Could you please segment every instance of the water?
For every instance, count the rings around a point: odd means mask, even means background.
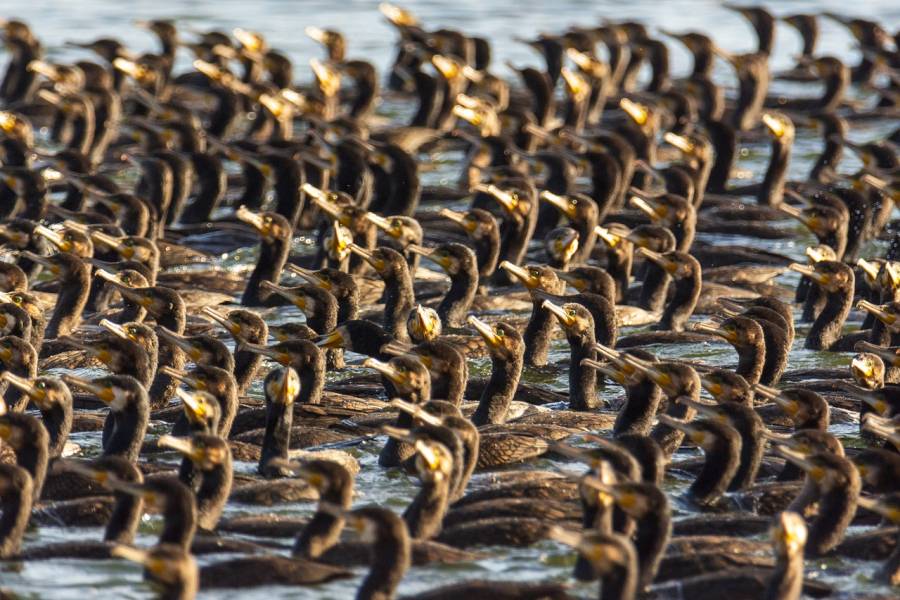
[[[291,2],[271,0],[252,2],[229,0],[183,3],[170,0],[120,2],[32,0],[28,2],[0,1],[0,14],[27,20],[45,43],[51,60],[83,59],[83,52],[62,47],[65,40],[85,41],[104,36],[117,36],[135,50],[154,50],[156,41],[146,32],[131,26],[135,19],[165,17],[177,19],[182,28],[227,30],[238,27],[264,32],[271,45],[284,51],[295,61],[295,71],[302,82],[312,77],[302,66],[309,58],[321,56],[321,49],[302,34],[303,27],[313,25],[338,29],[348,37],[350,58],[365,57],[383,69],[393,55],[394,32],[377,13],[377,2],[351,0]],[[529,0],[507,3],[461,0],[451,3],[422,0],[404,3],[430,28],[451,27],[487,37],[493,43],[496,71],[510,75],[502,65],[508,60],[518,65],[538,63],[538,56],[526,46],[512,41],[514,36],[528,37],[542,31],[554,32],[572,24],[594,24],[602,18],[634,18],[653,26],[676,30],[698,29],[710,33],[723,48],[737,52],[751,50],[756,42],[749,27],[739,16],[723,9],[717,1],[686,0],[621,2],[566,0],[547,2]],[[140,569],[117,561],[59,561],[0,565],[0,585],[27,598],[81,599],[87,595],[102,598],[151,598],[152,591],[141,583]],[[485,557],[471,564],[415,568],[405,578],[399,593],[408,594],[465,578],[571,581],[572,554],[548,542],[526,549],[483,549]],[[387,475],[374,463],[379,444],[368,444],[356,451],[363,468],[357,481],[357,503],[380,502],[401,509],[416,491],[416,480],[394,473]],[[766,2],[776,14],[831,10],[839,12],[860,8],[860,15],[880,21],[891,32],[900,24],[900,5],[894,0],[869,0],[856,6],[835,0]],[[890,593],[870,582],[873,564],[808,560],[806,573],[832,582],[842,591]],[[360,578],[353,579],[307,589],[270,588],[245,591],[206,593],[200,597],[255,599],[298,598],[350,598]],[[688,356],[718,363],[734,364],[734,352],[719,343],[659,348],[660,356]],[[822,19],[819,51],[856,61],[853,39],[840,27]],[[799,128],[790,176],[804,177],[821,143],[810,129]],[[42,527],[27,534],[26,545],[99,537],[98,529]],[[811,237],[799,228],[795,238],[768,243],[737,236],[716,236],[720,242],[759,245],[800,258]],[[791,368],[846,365],[847,357],[805,351],[800,336],[791,358]],[[798,37],[784,26],[779,27],[773,68],[787,68],[800,48]],[[767,159],[766,143],[749,144],[740,165],[758,177]],[[543,383],[563,392],[566,388],[565,372],[559,369],[543,369],[539,372],[526,371],[524,381]],[[889,132],[896,123],[874,122],[854,125],[849,137],[860,142]],[[445,156],[428,177],[430,183],[451,181],[456,172],[455,156]],[[670,44],[673,75],[685,74],[689,66],[688,55],[678,44]],[[143,546],[153,544],[159,526],[158,517],[145,518],[137,543]],[[77,434],[74,440],[89,450],[98,446],[95,434]],[[276,507],[277,512],[309,515],[309,504]],[[225,258],[229,263],[249,264],[255,253],[245,251]],[[250,508],[228,506],[225,517],[254,511]],[[669,480],[666,488],[676,494],[684,488],[684,482]],[[724,83],[732,80],[730,70],[719,64],[719,76]],[[568,355],[562,342],[554,347],[554,360]],[[859,164],[849,155],[841,166],[849,172]],[[596,594],[594,583],[575,590],[592,597]],[[616,397],[618,388],[604,389],[603,397]],[[776,90],[795,91],[799,88],[776,83]],[[538,468],[552,468],[550,461],[538,461]],[[238,470],[251,471],[253,465],[237,464]],[[201,557],[201,564],[223,557]],[[884,253],[877,243],[868,251]],[[784,282],[792,285],[796,279],[785,275]],[[382,112],[397,110],[396,106],[383,106]],[[294,318],[292,311],[275,319]],[[838,433],[851,434],[846,426]]]

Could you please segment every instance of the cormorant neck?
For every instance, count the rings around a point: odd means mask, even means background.
[[[414,539],[430,539],[439,534],[441,530],[442,522],[448,506],[450,481],[450,477],[443,477],[438,480],[430,479],[422,481],[419,492],[404,512],[403,518],[407,525],[410,536]]]
[[[534,299],[532,313],[523,335],[525,346],[525,351],[524,355],[525,363],[531,366],[544,366],[547,362],[547,358],[552,340],[552,335],[556,322],[556,317],[542,308],[543,299]]]
[[[709,451],[704,450],[705,459],[703,467],[690,487],[689,492],[693,500],[702,505],[714,504],[726,491],[740,464],[740,439],[739,435],[727,436],[716,435],[713,449]]]
[[[640,291],[639,306],[644,309],[653,312],[657,312],[663,309],[669,284],[672,278],[663,269],[654,263],[648,263],[645,275]]]
[[[134,539],[134,535],[140,522],[143,510],[143,501],[135,495],[119,492],[114,493],[115,502],[104,532],[104,541],[123,544],[131,544]]]
[[[602,402],[597,394],[597,370],[581,365],[584,358],[596,359],[596,353],[593,348],[595,341],[594,328],[591,327],[580,335],[569,335],[567,330],[567,337],[570,347],[569,388],[569,408],[573,410],[589,410],[597,408]]]
[[[196,495],[199,528],[209,531],[215,530],[232,488],[233,475],[232,462],[230,453],[226,453],[228,457],[212,469],[202,471],[201,478],[201,483]]]
[[[629,385],[625,388],[626,398],[625,403],[617,415],[613,428],[613,432],[616,436],[624,434],[633,434],[648,435],[655,421],[657,409],[662,399],[662,389],[648,377],[641,377],[637,383]]]
[[[2,512],[0,516],[0,558],[6,558],[17,554],[21,545],[31,515],[33,491],[30,482],[23,489],[10,491],[6,493],[0,505]]]
[[[787,598],[799,598],[803,587],[804,571],[804,557],[800,552],[790,556],[778,556],[775,567],[768,581],[765,592],[764,600],[781,600]]]
[[[396,589],[411,564],[411,542],[404,523],[398,518],[396,523],[378,524],[379,530],[376,535],[376,539],[372,545],[370,571],[360,585],[356,598],[360,600],[392,600]]]
[[[410,275],[405,262],[392,269],[390,276],[384,277],[385,287],[384,291],[385,317],[385,329],[391,333],[398,341],[405,341],[409,340],[406,325],[406,320],[409,313],[415,305],[415,295]]]
[[[784,195],[784,189],[793,143],[792,138],[786,141],[777,137],[772,139],[770,161],[757,197],[758,203],[762,205],[775,206],[781,203]]]
[[[524,364],[524,356],[521,352],[510,358],[492,356],[492,370],[490,379],[483,391],[477,408],[472,418],[472,422],[477,426],[488,424],[501,424],[505,422],[507,412],[518,386]]]
[[[450,327],[460,327],[464,326],[467,315],[478,289],[479,277],[475,263],[462,265],[460,271],[451,277],[451,286],[437,308],[438,315],[443,323]]]
[[[87,302],[90,291],[90,268],[79,260],[77,264],[72,264],[65,278],[61,281],[55,307],[44,333],[46,338],[50,339],[69,334],[81,324],[82,314]]]
[[[805,348],[815,350],[828,350],[840,336],[842,328],[851,308],[853,300],[853,285],[843,287],[827,294],[825,305],[813,324],[806,338]]]
[[[260,306],[264,304],[260,294],[260,282],[264,280],[274,283],[278,282],[290,251],[291,240],[289,236],[284,239],[267,240],[263,238],[261,242],[259,258],[255,267],[248,280],[241,302],[242,306]]]
[[[265,430],[259,464],[259,471],[265,475],[268,463],[274,458],[287,459],[290,446],[291,432],[293,417],[293,411],[290,406],[275,402],[269,402],[267,408]]]
[[[133,462],[138,458],[149,419],[149,405],[145,398],[142,400],[129,401],[121,411],[111,411],[105,423],[103,435],[103,455],[108,456],[121,456]]]
[[[659,329],[674,331],[683,331],[685,324],[691,316],[700,296],[702,285],[702,278],[699,270],[694,270],[689,277],[680,278],[675,281],[673,298],[665,307],[662,317],[658,325]]]

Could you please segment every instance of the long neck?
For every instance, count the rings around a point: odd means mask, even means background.
[[[548,354],[552,339],[552,334],[556,319],[552,314],[542,308],[543,300],[535,300],[533,305],[532,313],[523,336],[525,344],[525,363],[532,366],[542,366],[546,364]]]
[[[32,479],[33,500],[36,504],[40,498],[43,485],[46,477],[49,457],[47,447],[47,436],[45,430],[38,437],[43,439],[33,440],[29,441],[25,448],[17,452],[17,461],[18,465],[28,471]]]
[[[651,437],[658,442],[666,459],[670,458],[682,443],[685,434],[679,430],[662,424],[658,424],[651,430]],[[674,402],[674,398],[667,398],[666,414],[672,417],[680,419],[688,420],[692,419],[696,412],[693,408]],[[697,399],[697,393],[693,399]]]
[[[184,352],[166,339],[160,338],[157,353],[157,368],[148,392],[153,408],[161,407],[174,393],[179,381],[160,371],[160,367],[166,366],[181,370],[187,361]]]
[[[830,136],[826,138],[824,148],[822,152],[819,156],[810,173],[810,178],[822,183],[829,183],[835,176],[835,168],[841,159],[844,145],[843,142],[839,136]]]
[[[345,523],[344,519],[323,510],[318,510],[300,533],[295,541],[292,552],[294,556],[299,556],[310,559],[316,559],[338,542]],[[353,493],[351,485],[339,485],[337,490],[330,487],[320,495],[320,501],[332,503],[347,509],[351,506]]]
[[[177,545],[188,551],[192,543],[197,527],[197,508],[192,494],[169,499],[163,514],[164,525],[158,541],[159,544],[169,543]],[[167,505],[171,502],[172,506]]]
[[[49,435],[49,453],[50,457],[55,458],[61,455],[71,429],[73,418],[73,410],[71,402],[54,402],[50,409],[45,411],[41,410],[42,418]]]
[[[786,177],[791,155],[792,145],[790,139],[786,142],[779,138],[774,138],[771,147],[771,158],[757,197],[758,204],[770,206],[776,206],[782,202]]]
[[[443,323],[451,327],[462,327],[477,291],[479,280],[478,274],[473,265],[473,269],[458,273],[451,280],[451,286],[439,305],[437,311]]]
[[[725,493],[739,466],[740,458],[739,448],[734,446],[729,439],[717,437],[717,442],[713,451],[705,452],[705,461],[702,469],[691,486],[689,491],[694,500],[701,504],[713,504]]]
[[[593,348],[595,337],[593,327],[589,327],[583,334],[575,336],[568,336],[570,347],[569,391],[569,407],[573,410],[590,410],[598,407],[601,402],[597,394],[597,371],[592,368],[585,367],[580,364],[584,358],[596,359],[596,354]]]
[[[143,510],[143,501],[134,495],[123,493],[114,493],[115,502],[104,533],[104,541],[125,544],[131,544],[140,521]]]
[[[634,542],[638,557],[640,577],[639,585],[641,590],[651,586],[672,534],[671,514],[669,510],[658,509],[649,512],[638,520],[636,533]]]
[[[491,377],[483,391],[477,408],[472,418],[472,422],[478,426],[490,423],[495,424],[504,423],[508,409],[518,386],[524,364],[523,355],[518,355],[509,359],[501,358],[492,358],[492,370]]]
[[[406,329],[406,319],[415,302],[415,296],[410,276],[404,265],[401,274],[392,276],[385,279],[384,301],[385,305],[385,329],[393,334],[395,338],[401,341],[408,341],[408,333]]]
[[[305,358],[302,365],[292,365],[299,374],[300,372],[301,392],[296,402],[303,404],[319,404],[321,399],[325,384],[326,364],[325,354],[317,348],[313,349],[311,347],[311,352]]]
[[[32,505],[32,489],[30,483],[19,490],[6,493],[2,503],[2,516],[0,516],[0,558],[7,558],[18,553],[30,517]]]
[[[738,352],[738,364],[735,373],[742,376],[752,385],[758,383],[765,363],[766,351],[763,339],[757,343],[744,345],[736,348]]]
[[[637,564],[628,564],[614,567],[610,572],[601,579],[601,596],[602,600],[633,600],[636,596],[638,580],[637,568]]]
[[[750,129],[758,122],[760,113],[768,90],[768,77],[749,74],[739,78],[739,96],[733,117],[733,121],[736,128],[742,131]]]
[[[805,345],[807,349],[822,350],[828,350],[840,336],[843,325],[850,311],[853,299],[853,289],[851,285],[846,288],[828,293],[826,302],[824,307],[814,322],[807,336]]]
[[[657,409],[662,398],[662,391],[660,387],[647,377],[641,377],[639,381],[626,387],[626,400],[624,405],[618,413],[613,429],[613,434],[618,435],[631,433],[645,435],[649,433],[655,420]]]
[[[666,297],[667,290],[671,280],[671,278],[663,269],[652,263],[647,265],[646,273],[641,287],[639,305],[643,309],[654,312],[662,310]]]
[[[759,383],[772,386],[779,381],[787,365],[790,346],[786,332],[776,325],[759,319],[764,335],[764,345],[765,359],[763,368],[759,378]]]
[[[360,585],[356,596],[357,600],[389,600],[393,599],[397,587],[411,563],[411,543],[408,535],[403,527],[403,531],[379,532],[378,538],[372,546],[370,569],[368,574]]]
[[[263,280],[275,283],[280,279],[281,273],[290,251],[290,239],[280,239],[271,241],[263,240],[260,249],[259,259],[249,279],[240,303],[245,306],[263,306],[259,285]]]
[[[74,268],[66,278],[61,282],[60,291],[58,295],[55,308],[45,330],[45,336],[50,339],[69,334],[80,324],[82,316],[90,291],[90,278],[87,266]]]
[[[693,313],[700,296],[702,285],[700,271],[694,271],[691,276],[675,280],[675,291],[672,299],[665,307],[659,326],[662,329],[674,331],[683,331],[685,324]]]
[[[111,422],[111,429],[108,438],[104,440],[103,451],[104,456],[121,456],[133,462],[137,460],[149,419],[149,407],[137,402],[129,402],[123,410],[115,414]]]
[[[748,423],[741,422],[734,425],[741,435],[741,446],[739,466],[729,485],[728,490],[733,491],[745,489],[753,484],[756,478],[766,446],[765,439],[761,434],[761,430]]]
[[[202,481],[197,493],[198,524],[202,529],[210,531],[215,529],[229,496],[232,487],[233,473],[231,460],[229,459],[211,469],[202,473]]]
[[[819,514],[809,527],[806,554],[812,556],[819,556],[833,549],[843,538],[845,532],[855,514],[857,500],[861,485],[858,476],[851,478],[845,485],[840,485],[819,497]]]
[[[444,477],[437,481],[432,479],[423,481],[419,492],[404,512],[402,517],[406,523],[411,537],[415,539],[429,539],[440,533],[442,522],[447,509],[449,493],[450,477]]]
[[[775,567],[767,583],[763,600],[796,600],[800,598],[803,586],[804,558],[800,552],[790,556],[778,556]]]
[[[260,470],[264,469],[268,462],[274,458],[287,459],[290,446],[291,430],[293,418],[293,411],[290,406],[279,403],[272,402],[267,408],[266,424],[259,464]]]

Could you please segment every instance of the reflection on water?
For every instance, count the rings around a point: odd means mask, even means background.
[[[84,54],[62,47],[65,40],[84,41],[103,36],[115,36],[137,51],[156,47],[150,34],[131,26],[135,18],[174,17],[188,38],[191,30],[245,28],[263,32],[272,45],[292,57],[299,80],[311,77],[303,65],[309,58],[320,55],[320,48],[301,33],[307,24],[339,29],[348,37],[350,57],[366,57],[382,69],[391,58],[395,33],[382,22],[375,1],[277,1],[200,0],[188,3],[165,0],[124,2],[40,0],[7,2],[0,6],[0,12],[28,21],[45,43],[52,58],[67,59],[84,58]],[[460,0],[451,3],[422,0],[403,3],[431,27],[445,26],[484,36],[493,42],[495,71],[505,73],[504,60],[519,64],[536,63],[538,57],[525,45],[513,42],[515,36],[527,37],[541,31],[555,32],[571,24],[591,25],[603,18],[632,18],[673,30],[707,30],[723,48],[734,51],[750,50],[755,43],[750,27],[736,15],[723,9],[718,1],[686,0],[621,2],[573,0],[499,2]],[[0,585],[30,597],[81,600],[87,594],[104,598],[140,598],[152,596],[134,567],[108,562],[64,561],[0,566]],[[463,577],[493,579],[553,579],[570,581],[571,555],[548,543],[525,549],[485,550],[486,558],[472,564],[412,569],[400,590],[406,595]],[[405,505],[416,491],[415,481],[403,475],[386,476],[375,463],[378,444],[368,444],[356,450],[363,467],[358,480],[359,502],[387,502],[396,508]],[[766,2],[776,14],[811,11],[860,9],[892,31],[900,24],[900,4],[893,0],[871,0],[854,4],[834,0],[796,1]],[[273,589],[217,593],[214,597],[246,600],[285,598],[348,598],[359,581],[354,579],[309,589]],[[841,589],[865,590],[872,565],[857,573],[857,564],[829,562],[827,574],[816,561],[809,561],[807,571],[836,582]],[[682,356],[723,364],[734,364],[734,353],[727,345],[702,345],[660,348],[660,356]],[[820,51],[856,60],[851,36],[828,21],[821,21]],[[812,131],[800,128],[790,175],[804,177],[821,145]],[[762,242],[733,236],[716,236],[720,241],[761,246],[797,257],[811,238],[800,229],[795,239]],[[846,358],[804,351],[801,331],[792,354],[791,368],[844,365]],[[28,534],[27,545],[99,536],[99,530],[46,528]],[[787,67],[800,47],[797,36],[783,27],[779,30],[773,68]],[[767,160],[766,144],[752,144],[740,165],[758,175]],[[897,125],[876,122],[855,125],[850,137],[866,141]],[[456,178],[456,168],[452,161],[437,166],[428,182],[445,182]],[[675,77],[685,72],[688,55],[674,43],[671,47],[672,69]],[[151,518],[144,523],[137,543],[145,546],[154,542],[159,520]],[[96,434],[75,434],[74,441],[88,448],[97,446]],[[286,505],[275,510],[304,515],[310,513],[308,505]],[[250,263],[254,253],[243,251],[227,259],[239,263]],[[563,391],[567,385],[564,372],[556,372],[551,385]],[[229,506],[226,516],[252,512],[253,508]],[[526,375],[526,381],[548,381],[547,372]],[[565,345],[556,345],[554,358],[569,358]],[[719,76],[726,83],[732,75],[721,64]],[[595,595],[594,583],[580,589],[585,596]],[[618,388],[604,389],[604,397],[617,397]],[[676,493],[684,485],[673,481],[667,487]],[[296,318],[298,313],[288,312],[278,319]],[[854,169],[853,157],[847,157],[845,167]],[[236,468],[248,470],[253,466],[238,464]],[[802,88],[777,87],[789,92]]]

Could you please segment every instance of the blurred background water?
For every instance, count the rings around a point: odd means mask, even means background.
[[[366,58],[383,71],[392,57],[396,33],[378,13],[376,1],[199,0],[190,2],[137,0],[117,2],[82,0],[4,0],[0,2],[0,16],[26,20],[45,44],[50,60],[85,59],[86,52],[63,47],[64,41],[87,41],[100,37],[117,37],[134,50],[154,50],[157,42],[149,33],[133,26],[135,19],[173,18],[189,39],[191,30],[246,28],[264,33],[271,46],[284,52],[293,60],[299,83],[312,78],[304,65],[311,57],[321,57],[321,48],[303,34],[304,26],[312,25],[340,30],[347,36],[349,58]],[[596,0],[518,0],[514,2],[410,0],[401,4],[416,14],[428,28],[449,27],[488,38],[493,45],[495,72],[510,75],[503,62],[542,65],[535,51],[513,39],[561,30],[570,25],[593,25],[604,19],[631,19],[675,31],[693,29],[709,33],[723,48],[736,52],[753,50],[756,43],[752,29],[741,17],[711,0],[610,1]],[[28,598],[147,598],[153,594],[141,581],[136,567],[116,562],[62,560],[21,564],[0,564],[0,586]],[[485,558],[471,564],[416,568],[406,576],[400,593],[408,594],[462,578],[556,580],[569,581],[573,556],[550,543],[526,549],[486,549]],[[417,481],[402,474],[385,474],[374,461],[380,443],[360,447],[356,452],[363,466],[357,484],[358,502],[381,502],[401,510],[417,490]],[[763,1],[775,14],[831,11],[878,20],[891,32],[900,26],[900,3],[895,0],[867,0],[855,3],[835,0]],[[254,599],[299,598],[351,598],[359,578],[311,588],[298,589],[276,588],[209,593],[202,597]],[[872,566],[832,561],[808,561],[808,573],[832,581],[842,590],[888,592],[873,586],[867,577]],[[841,27],[823,18],[818,52],[833,54],[854,64],[858,58],[852,37]],[[702,344],[661,349],[661,356],[687,356],[733,365],[735,353],[727,346]],[[809,130],[799,133],[790,174],[804,177],[822,144]],[[44,527],[28,534],[27,545],[100,536],[98,529]],[[800,47],[799,37],[787,27],[779,26],[772,69],[788,68]],[[802,350],[802,335],[792,355],[791,367],[846,363],[846,358]],[[761,244],[798,258],[811,238],[800,228],[795,239]],[[751,169],[758,177],[767,160],[766,144],[758,144],[742,155],[741,167]],[[850,138],[868,140],[893,129],[897,123],[875,122],[855,126]],[[526,373],[525,380],[547,382],[556,389],[566,390],[565,369]],[[673,76],[685,74],[690,65],[689,56],[679,44],[670,44]],[[158,517],[147,517],[137,544],[152,545],[159,527]],[[310,505],[277,506],[280,512],[308,514]],[[717,76],[725,83],[733,78],[726,65],[719,64]],[[95,434],[74,437],[78,443],[96,446]],[[583,596],[595,597],[595,583],[581,588]],[[254,510],[230,505],[225,516]],[[555,357],[569,356],[563,341],[555,348]],[[604,396],[617,396],[619,389],[606,388]],[[297,318],[297,313],[288,311],[277,319]],[[855,158],[847,157],[843,166],[853,169]],[[252,470],[254,465],[236,464],[237,469]],[[728,243],[741,242],[738,236],[727,236]],[[676,492],[685,484],[671,481]],[[245,252],[236,261],[252,260]],[[760,245],[759,240],[744,240],[748,244]],[[537,469],[551,464],[538,462]]]

